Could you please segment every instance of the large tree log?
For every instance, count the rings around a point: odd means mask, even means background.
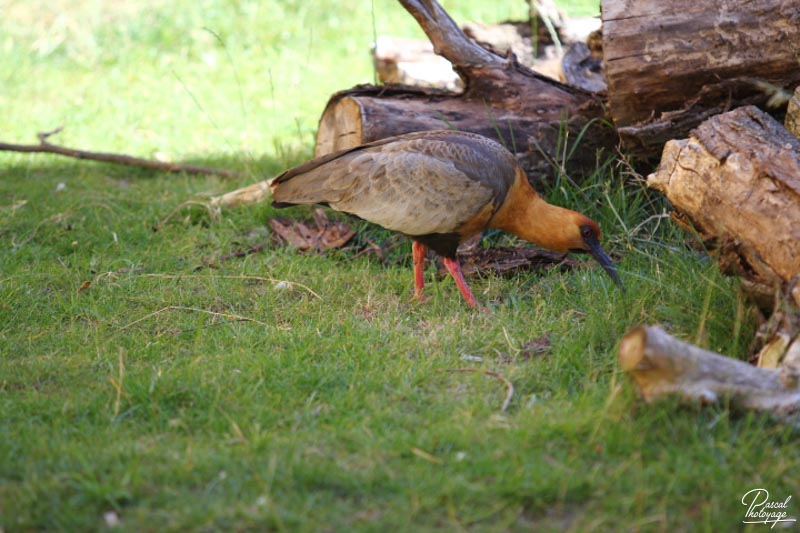
[[[759,109],[748,106],[709,119],[693,131],[689,139],[667,142],[661,162],[656,172],[648,177],[648,185],[665,193],[675,208],[687,216],[707,245],[719,248],[722,271],[741,276],[762,304],[772,305],[775,289],[790,290],[796,304],[800,306],[800,285],[793,284],[800,271],[800,141],[788,133],[783,126]],[[768,297],[765,302],[759,295]]]
[[[664,396],[675,395],[692,402],[711,403],[727,400],[733,408],[750,409],[767,412],[783,420],[796,424],[800,423],[800,381],[797,369],[786,367],[779,370],[758,368],[741,361],[699,348],[672,337],[659,327],[633,328],[621,341],[618,352],[620,366],[633,377],[643,397],[648,403]]]
[[[479,133],[497,139],[517,154],[522,164],[531,175],[549,173],[551,165],[564,150],[559,144],[560,129],[567,127],[569,144],[573,144],[585,129],[590,130],[566,162],[558,161],[568,169],[591,168],[596,164],[597,147],[613,145],[616,134],[597,120],[604,116],[600,102],[588,92],[572,88],[535,73],[517,63],[513,57],[503,58],[470,41],[435,0],[401,0],[402,4],[417,20],[431,41],[436,52],[450,61],[465,84],[461,94],[397,87],[361,87],[333,95],[320,120],[316,148],[316,156],[394,135],[422,130],[451,128]]]
[[[721,112],[747,104],[764,105],[770,97],[758,86],[761,81],[792,90],[800,83],[800,66],[797,61],[800,44],[800,9],[796,0],[669,0],[602,0],[603,47],[610,112],[624,140],[643,147],[660,146],[669,139],[683,136],[705,119]]]

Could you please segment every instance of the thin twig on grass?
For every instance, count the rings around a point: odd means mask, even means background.
[[[121,399],[124,393],[123,388],[123,382],[125,373],[124,352],[123,348],[120,347],[118,361],[119,361],[118,368],[118,379],[115,380],[114,376],[109,376],[110,381],[117,392],[114,404],[114,411],[113,418],[117,417],[120,409]]]
[[[175,173],[183,173],[195,175],[216,175],[228,178],[240,177],[244,175],[231,170],[207,167],[197,165],[173,163],[135,157],[123,154],[87,151],[65,147],[47,142],[49,137],[62,131],[63,126],[49,132],[41,132],[37,134],[40,144],[17,144],[0,142],[0,151],[7,151],[29,153],[47,153],[80,159],[89,160]]]
[[[163,312],[172,310],[183,311],[188,311],[204,313],[217,317],[221,317],[239,321],[253,322],[270,328],[271,325],[264,322],[259,321],[255,319],[231,313],[224,313],[206,310],[200,308],[181,306],[170,305],[157,310],[146,315],[120,328],[121,330],[125,330],[145,320],[153,317]]]
[[[628,232],[626,233],[629,238],[635,235],[647,224],[654,220],[660,221],[662,219],[668,219],[672,217],[667,213],[663,213],[659,214],[652,215],[647,218],[640,223]],[[658,223],[653,231],[653,233],[658,229]]]
[[[496,378],[505,384],[507,393],[501,408],[502,413],[506,411],[513,397],[515,389],[512,383],[502,375],[493,371],[470,368],[456,368],[454,369],[446,369],[450,372],[469,373],[481,373]]]
[[[244,275],[223,275],[219,276],[213,276],[213,278],[233,279],[260,281],[267,281],[273,283],[274,285],[281,284],[300,287],[318,299],[323,300],[321,296],[307,286],[297,282],[276,279],[271,277]],[[148,274],[141,274],[140,277],[150,277],[166,279],[195,278],[212,278],[211,276],[184,274],[165,274],[152,273]]]
[[[410,450],[413,454],[429,462],[437,464],[442,464],[443,460],[427,452],[416,447],[412,447]]]

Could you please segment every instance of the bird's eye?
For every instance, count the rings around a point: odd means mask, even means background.
[[[594,231],[591,227],[585,226],[581,228],[581,234],[582,238],[589,238],[593,236],[594,235]]]

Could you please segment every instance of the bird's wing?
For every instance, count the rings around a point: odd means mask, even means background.
[[[497,209],[508,191],[507,174],[513,176],[514,158],[500,146],[502,152],[494,153],[499,145],[482,137],[450,132],[429,132],[403,136],[311,161],[278,177],[273,183],[273,193],[276,203],[324,203],[335,209],[352,214],[390,229],[410,235],[455,232],[468,219],[489,205]]]

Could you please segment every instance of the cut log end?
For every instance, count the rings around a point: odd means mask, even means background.
[[[632,330],[623,338],[618,351],[619,362],[635,381],[642,397],[649,403],[664,396],[675,395],[688,402],[712,403],[724,398],[735,408],[750,409],[767,412],[777,417],[797,423],[800,410],[800,391],[796,370],[791,368],[771,369],[757,368],[741,361],[699,348],[672,337],[658,326],[641,326]]]
[[[646,345],[646,339],[647,333],[645,328],[641,326],[633,329],[624,336],[621,342],[618,351],[619,361],[623,370],[630,372],[637,368],[644,358],[644,349]]]
[[[357,100],[351,97],[343,97],[330,103],[320,119],[315,149],[315,156],[317,157],[340,150],[350,148],[361,144],[364,137],[363,130],[362,109]]]

